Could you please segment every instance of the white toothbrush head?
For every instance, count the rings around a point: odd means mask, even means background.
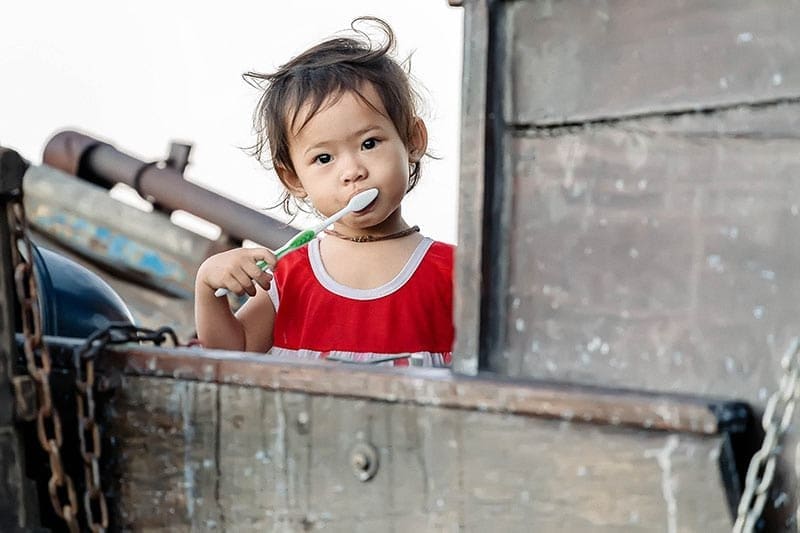
[[[355,195],[349,200],[346,206],[336,213],[323,221],[312,230],[317,233],[323,230],[349,213],[356,212],[364,209],[377,197],[379,192],[377,188],[370,188]]]
[[[377,197],[379,192],[377,188],[371,188],[354,195],[349,201],[347,205],[347,210],[351,212],[359,211],[365,208]]]

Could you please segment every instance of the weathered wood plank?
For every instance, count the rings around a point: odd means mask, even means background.
[[[791,335],[796,335],[796,303],[800,297],[800,279],[795,275],[800,256],[795,237],[800,231],[800,157],[793,125],[800,119],[799,106],[771,106],[710,115],[698,114],[674,119],[635,120],[539,135],[535,130],[514,140],[515,189],[510,282],[505,295],[510,311],[506,350],[491,357],[492,369],[502,374],[581,383],[625,386],[632,383],[647,390],[707,394],[762,403],[778,381],[778,360]]]
[[[196,270],[209,251],[212,243],[207,239],[171,223],[169,217],[161,213],[147,213],[111,198],[105,189],[43,165],[30,167],[25,176],[25,203],[28,216],[37,243],[67,256],[100,275],[119,293],[140,325],[155,328],[170,325],[184,340],[194,333],[192,295]]]
[[[22,466],[24,459],[19,454],[18,435],[9,427],[0,426],[0,475],[0,525],[0,531],[21,531],[26,524],[26,511],[31,512],[26,507],[25,499],[26,495],[22,490],[23,484]]]
[[[711,406],[722,406],[712,398],[646,393],[631,390],[519,381],[486,377],[474,378],[456,376],[445,369],[396,368],[346,365],[321,361],[302,361],[229,352],[204,350],[201,355],[197,350],[157,348],[133,346],[108,349],[100,362],[104,372],[123,372],[134,375],[147,375],[256,386],[270,390],[293,391],[308,394],[367,399],[395,403],[406,403],[564,419],[569,420],[575,418],[596,423],[708,434],[714,434],[721,430]],[[66,345],[73,341],[49,337],[47,342]],[[736,418],[737,406],[726,406]]]
[[[611,428],[552,422],[533,424],[516,417],[490,417],[476,413],[466,415],[463,426],[473,428],[463,440],[464,485],[467,499],[465,503],[467,529],[474,531],[727,531],[731,524],[715,471],[719,443],[715,439],[701,440],[674,435],[615,430]]]
[[[640,2],[621,0],[562,2],[538,0],[507,2],[508,17],[506,45],[513,62],[508,70],[507,119],[509,123],[534,125],[571,123],[615,117],[691,110],[800,97],[800,45],[796,29],[800,24],[800,11],[793,0],[772,1],[767,8],[760,0],[723,0]]]
[[[308,495],[311,489],[307,479],[308,465],[308,436],[299,426],[292,432],[293,426],[308,417],[308,399],[292,393],[265,396],[259,389],[240,387],[220,387],[220,403],[222,410],[220,437],[220,472],[226,473],[219,481],[220,508],[224,509],[225,521],[221,526],[228,528],[234,526],[237,531],[262,531],[278,525],[289,530],[301,530],[309,512]],[[259,500],[254,506],[254,497]]]
[[[258,388],[146,377],[128,377],[114,398],[110,428],[123,457],[117,468],[124,495],[120,500],[123,527],[140,530],[213,530],[243,531],[331,529],[337,531],[582,531],[649,531],[655,528],[679,531],[723,531],[731,526],[717,463],[721,440],[719,435],[674,434],[429,406],[302,395]],[[373,479],[362,483],[353,473],[353,448],[365,442],[375,447],[381,460]],[[218,434],[220,461],[209,455],[213,449],[202,435]],[[220,417],[208,412],[214,399],[218,397]]]
[[[195,272],[212,244],[209,240],[171,223],[168,215],[146,212],[111,198],[106,189],[44,165],[30,167],[25,177],[25,200],[30,224],[81,254],[114,265],[122,271],[128,270],[140,274],[143,279],[189,294],[193,292]]]
[[[486,2],[472,2],[464,14],[464,35],[469,37],[465,40],[463,63],[463,77],[471,82],[462,84],[462,118],[459,187],[458,242],[463,244],[457,247],[454,277],[454,323],[458,324],[453,355],[453,370],[466,375],[477,375],[480,331],[480,298],[482,282],[482,261],[486,147],[486,124],[489,24],[488,8]]]
[[[216,436],[218,429],[216,386],[199,382],[154,380],[149,388],[135,387],[126,388],[124,410],[116,406],[110,410],[113,423],[113,438],[123,444],[112,452],[117,456],[120,468],[125,474],[116,479],[120,496],[120,523],[126,528],[150,530],[188,531],[192,528],[204,530],[220,523],[221,509],[216,486],[218,477]],[[126,505],[129,500],[141,505]]]

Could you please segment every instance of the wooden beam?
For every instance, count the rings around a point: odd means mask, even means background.
[[[297,392],[335,397],[369,399],[384,402],[414,404],[484,412],[492,412],[620,426],[711,435],[723,431],[730,422],[742,423],[747,417],[747,408],[735,402],[719,402],[713,399],[681,395],[657,394],[621,389],[558,384],[487,377],[467,377],[455,375],[445,369],[396,368],[298,360],[222,351],[125,346],[108,348],[99,362],[104,373],[120,372],[132,376],[149,376],[256,387],[268,390]],[[69,346],[73,341],[48,336],[49,345]]]

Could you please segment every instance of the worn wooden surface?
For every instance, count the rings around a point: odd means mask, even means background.
[[[25,501],[26,494],[22,491],[24,477],[22,473],[22,467],[25,458],[20,456],[19,437],[12,427],[5,425],[0,427],[0,531],[19,531],[27,523],[26,511],[29,513],[35,509],[25,509],[29,503]]]
[[[799,334],[793,314],[800,287],[794,274],[800,258],[794,238],[800,228],[800,160],[797,140],[800,106],[795,99],[800,88],[799,40],[794,29],[800,13],[794,2],[717,1],[648,3],[610,0],[588,7],[586,3],[534,0],[496,3],[489,45],[506,51],[506,68],[491,72],[486,84],[503,89],[486,97],[497,100],[505,115],[504,130],[477,128],[471,133],[485,135],[489,158],[508,157],[511,162],[484,176],[486,183],[513,180],[499,211],[512,213],[509,224],[496,217],[482,229],[484,240],[496,226],[508,234],[509,249],[495,257],[483,256],[478,270],[483,279],[507,279],[499,286],[459,286],[461,299],[500,300],[505,314],[499,332],[480,330],[479,337],[494,336],[494,342],[474,338],[471,328],[462,333],[472,343],[489,348],[479,355],[483,368],[504,375],[618,386],[633,385],[647,390],[718,394],[762,404],[779,378],[777,361],[791,336]],[[478,64],[487,52],[467,46],[470,61]],[[477,193],[471,196],[479,212],[492,199]],[[482,2],[465,3],[467,11],[482,12]]]
[[[775,0],[766,4],[759,0],[646,1],[606,0],[601,2],[536,0],[507,2],[507,45],[514,62],[508,71],[507,119],[510,123],[533,125],[572,123],[635,115],[683,111],[800,98],[800,43],[797,32],[800,21],[800,10],[794,0]]]
[[[212,241],[171,223],[169,217],[161,213],[146,212],[113,199],[106,189],[46,166],[31,166],[25,176],[25,201],[29,220],[38,244],[62,253],[97,273],[113,287],[125,301],[139,325],[154,328],[170,326],[185,340],[194,334],[193,301],[194,278],[199,265],[207,256]]]
[[[742,399],[761,409],[780,378],[779,360],[791,337],[799,334],[795,310],[800,288],[795,272],[800,262],[796,239],[800,225],[800,164],[797,129],[800,118],[800,39],[796,30],[800,15],[796,1],[783,0],[767,3],[751,0],[553,2],[549,0],[493,2],[464,1],[465,11],[487,16],[488,40],[482,47],[466,44],[465,69],[483,67],[485,76],[464,77],[464,84],[486,83],[486,122],[464,121],[462,139],[484,138],[484,188],[461,192],[470,212],[485,213],[478,242],[483,253],[461,253],[481,263],[469,265],[475,278],[458,286],[458,298],[481,302],[480,329],[467,328],[458,335],[462,346],[479,346],[479,369],[519,378],[717,395]],[[791,432],[781,452],[781,472],[770,496],[768,528],[794,530],[790,509],[796,508],[794,464],[797,437]],[[487,240],[504,239],[497,254],[487,254]],[[475,147],[467,144],[461,154],[468,162]],[[503,123],[492,122],[502,110]]]
[[[713,435],[725,429],[719,426],[720,408],[728,412],[725,418],[741,419],[747,416],[738,404],[726,404],[709,397],[651,393],[619,388],[567,385],[528,380],[520,381],[490,377],[471,378],[457,376],[444,369],[382,367],[369,365],[351,365],[263,356],[242,353],[194,349],[128,346],[109,349],[101,360],[101,371],[114,376],[122,373],[260,387],[264,389],[392,402],[413,403],[419,405],[573,420],[603,424]],[[71,344],[72,340],[47,337],[49,342]]]
[[[138,531],[298,531],[323,529],[331,531],[727,531],[731,525],[717,466],[720,436],[603,426],[461,409],[266,390],[262,388],[149,377],[126,376],[111,408],[111,429],[116,446],[121,526]],[[366,483],[356,479],[351,462],[353,446],[366,442],[376,447],[380,461],[376,476]]]
[[[487,67],[488,63],[487,50],[489,35],[488,7],[482,2],[473,4],[464,13],[464,33],[465,37],[463,63],[462,108],[461,149],[459,187],[458,242],[454,279],[454,321],[457,325],[452,368],[457,372],[468,375],[475,375],[478,371],[478,360],[481,300],[477,295],[481,293],[482,271],[483,219],[484,215],[483,202],[485,168],[486,140]]]
[[[795,313],[800,286],[796,273],[800,260],[796,239],[800,229],[800,167],[796,128],[800,118],[800,106],[786,103],[664,118],[635,119],[566,129],[518,132],[513,144],[515,157],[514,247],[509,256],[511,274],[505,297],[510,310],[504,349],[491,358],[492,369],[504,375],[606,385],[635,383],[647,391],[680,391],[742,399],[759,408],[778,385],[782,371],[779,362],[792,337],[800,335]],[[798,445],[792,434],[783,447],[782,472],[775,486],[768,512],[781,512],[778,521],[794,531],[790,509],[795,506],[798,481],[793,465]]]
[[[553,136],[528,133],[515,139],[514,247],[510,255],[511,279],[506,295],[512,314],[507,324],[507,356],[491,359],[501,374],[609,385],[635,384],[646,390],[687,392],[737,397],[760,405],[779,380],[779,359],[791,336],[797,335],[796,303],[800,297],[800,280],[796,275],[800,252],[794,240],[800,229],[800,158],[793,128],[800,118],[800,108],[786,105],[665,119],[637,120],[560,132]]]

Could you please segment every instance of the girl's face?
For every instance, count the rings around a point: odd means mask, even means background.
[[[289,151],[296,175],[285,169],[279,169],[285,182],[291,184],[292,193],[301,196],[308,196],[316,209],[327,217],[345,207],[354,194],[370,188],[377,188],[380,194],[365,210],[345,216],[336,225],[337,230],[350,235],[379,232],[387,234],[405,227],[400,215],[400,205],[407,189],[411,163],[419,160],[426,150],[427,135],[423,121],[417,119],[409,146],[407,146],[386,114],[380,98],[371,84],[365,84],[360,92],[375,108],[370,107],[357,94],[346,92],[334,102],[326,101],[317,113],[300,131],[289,129]],[[296,123],[303,124],[306,107],[301,109]]]

